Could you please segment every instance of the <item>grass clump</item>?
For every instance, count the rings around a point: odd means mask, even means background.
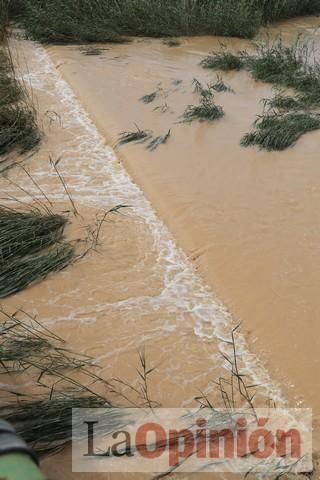
[[[17,151],[19,153],[23,153],[34,148],[40,142],[40,135],[36,121],[36,112],[29,94],[24,84],[17,80],[15,69],[9,48],[3,48],[0,52],[0,155],[7,154],[13,151]]]
[[[179,0],[169,0],[165,1],[153,0],[102,0],[95,2],[87,0],[26,0],[20,6],[20,16],[28,32],[33,38],[45,42],[61,42],[66,43],[119,41],[128,36],[136,36],[167,37],[174,40],[177,36],[188,35],[204,35],[209,34],[250,38],[254,36],[260,26],[276,19],[311,13],[320,12],[319,0]]]
[[[241,143],[245,147],[254,145],[258,145],[259,147],[270,151],[275,150],[281,151],[291,146],[304,134],[315,130],[320,129],[320,115],[307,112],[292,112],[283,114],[275,112],[270,112],[259,116],[254,125],[256,130],[247,134],[242,138]]]
[[[238,55],[234,54],[223,49],[222,51],[218,52],[212,52],[199,63],[203,68],[210,69],[226,71],[235,70],[240,70],[243,66],[242,58]]]
[[[85,408],[110,407],[111,403],[103,396],[93,389],[95,383],[108,388],[108,382],[96,375],[92,370],[92,359],[82,355],[78,355],[64,348],[64,341],[41,324],[38,320],[22,310],[18,310],[12,314],[4,310],[0,310],[0,374],[13,373],[23,378],[21,384],[27,385],[23,382],[25,372],[35,380],[32,384],[32,393],[28,395],[28,386],[24,388],[23,392],[16,392],[16,387],[2,389],[2,395],[0,405],[0,415],[14,426],[17,431],[35,452],[41,455],[51,453],[64,447],[71,439],[72,408]]]
[[[52,215],[44,215],[36,210],[32,212],[24,212],[16,211],[0,207],[0,263],[6,262],[16,256],[20,257],[29,254],[36,253],[43,249],[47,248],[61,240],[63,230],[68,220],[64,216],[51,214]]]
[[[37,454],[41,456],[61,450],[72,440],[72,408],[106,408],[111,406],[105,399],[98,396],[92,395],[84,395],[73,393],[64,393],[60,392],[50,397],[41,399],[21,400],[19,402],[0,407],[0,412],[1,418],[11,423],[14,427],[18,435],[20,435]]]
[[[183,115],[183,122],[191,122],[197,119],[201,121],[212,121],[221,118],[224,114],[222,107],[215,104],[213,91],[215,85],[208,84],[206,89],[196,78],[193,81],[194,91],[200,94],[200,105],[189,105],[186,109]]]
[[[0,298],[4,298],[17,292],[22,290],[36,281],[44,279],[51,273],[60,271],[70,264],[75,258],[74,250],[71,244],[65,242],[60,244],[56,244],[45,250],[33,255],[28,255],[21,257],[15,257],[9,262],[3,262],[1,266],[0,279]]]
[[[299,95],[293,96],[287,95],[281,92],[277,92],[271,99],[264,99],[265,106],[271,109],[275,109],[281,111],[288,111],[293,110],[293,111],[302,109],[306,107],[306,105]]]
[[[318,62],[314,59],[308,45],[300,37],[291,45],[285,45],[281,37],[275,42],[261,43],[257,45],[255,54],[251,55],[246,54],[245,66],[256,80],[259,80],[279,86],[287,88],[292,88],[307,97],[312,97],[319,100],[320,96],[320,70]]]
[[[294,144],[301,136],[308,132],[319,129],[319,116],[318,109],[320,105],[320,67],[309,45],[299,37],[292,45],[285,44],[281,37],[273,42],[269,41],[257,44],[254,53],[240,52],[236,55],[223,50],[207,57],[201,62],[204,68],[219,69],[223,67],[230,70],[237,66],[250,72],[254,79],[272,84],[278,89],[273,98],[264,100],[265,111],[254,124],[256,130],[244,136],[240,143],[244,146],[257,145],[268,150],[283,150]],[[228,64],[229,58],[233,59],[229,69]],[[286,92],[290,88],[290,93]],[[293,89],[296,93],[292,94]]]
[[[183,115],[184,122],[191,122],[195,120],[206,121],[213,121],[221,118],[224,114],[222,107],[215,104],[213,95],[208,96],[203,96],[199,105],[189,105],[186,109]]]
[[[223,48],[221,52],[214,52],[202,60],[201,65],[205,68],[228,70],[237,70],[244,68],[251,73],[254,79],[272,84],[278,87],[294,89],[298,92],[299,96],[297,99],[300,105],[305,106],[320,105],[320,66],[313,54],[312,50],[308,44],[300,37],[291,45],[286,45],[280,36],[276,41],[270,41],[257,43],[254,53],[240,52],[236,55],[227,51]],[[283,100],[289,104],[289,100]]]
[[[66,217],[41,212],[37,210],[21,211],[0,207],[0,298],[3,298],[21,290],[37,280],[43,279],[52,272],[61,270],[71,263],[75,257],[73,246],[63,240],[64,228],[67,222]]]
[[[39,143],[40,138],[36,123],[35,124],[34,112],[25,105],[17,104],[17,105],[2,107],[0,110],[0,155],[8,153],[16,149],[19,154],[31,150]]]

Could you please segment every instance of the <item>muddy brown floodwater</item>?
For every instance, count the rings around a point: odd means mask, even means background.
[[[30,171],[58,206],[64,198],[61,186],[50,170],[47,156],[62,157],[61,168],[74,198],[89,224],[97,212],[121,203],[133,206],[121,215],[114,216],[104,225],[99,252],[90,254],[82,262],[6,301],[8,307],[20,307],[38,314],[40,320],[66,339],[69,347],[96,357],[106,378],[116,375],[131,383],[135,381],[138,349],[144,346],[151,363],[158,365],[151,387],[152,395],[165,406],[191,405],[199,390],[212,394],[212,383],[224,370],[221,352],[227,353],[231,327],[242,321],[242,334],[237,343],[244,370],[280,405],[313,407],[316,430],[320,419],[319,396],[320,297],[318,291],[320,280],[320,220],[319,216],[320,192],[319,131],[306,135],[293,148],[281,153],[269,153],[240,147],[239,142],[262,109],[261,99],[272,95],[270,86],[254,81],[244,72],[223,74],[223,78],[236,92],[216,94],[216,101],[226,112],[225,117],[214,123],[180,124],[179,119],[187,105],[198,101],[198,95],[193,93],[192,80],[196,78],[205,83],[215,79],[216,73],[201,69],[199,63],[205,54],[219,46],[219,37],[182,38],[180,47],[169,47],[160,40],[140,39],[121,45],[98,45],[102,54],[88,56],[77,46],[54,46],[46,49],[26,41],[15,42],[20,65],[27,59],[29,71],[24,76],[31,83],[47,138],[29,165]],[[111,150],[120,132],[134,129],[134,124],[163,136],[171,127],[171,138],[152,153],[142,145],[130,145]],[[317,29],[320,19],[304,18],[276,25],[270,32],[275,35],[281,31],[287,40],[302,32],[316,42],[320,41]],[[67,452],[63,458],[50,460],[47,469],[62,478],[72,478]],[[250,42],[223,38],[224,43],[235,49],[250,47]],[[154,91],[159,92],[153,103],[145,104],[138,99]],[[16,182],[26,182],[23,172],[16,169],[10,174]],[[1,188],[13,189],[2,181]],[[174,237],[184,253],[177,247]]]

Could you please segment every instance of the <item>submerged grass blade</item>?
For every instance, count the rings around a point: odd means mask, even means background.
[[[40,324],[36,319],[20,309],[12,314],[2,309],[0,312],[0,373],[3,374],[12,372],[16,373],[25,371],[31,368],[39,370],[42,376],[58,373],[68,369],[70,370],[81,369],[91,364],[91,359],[85,356],[76,355],[64,348],[64,341],[59,337]],[[41,380],[39,376],[37,383]]]
[[[158,91],[157,93],[156,91],[149,94],[147,94],[141,97],[140,100],[141,101],[146,104],[152,103],[155,99],[157,96]]]
[[[211,82],[209,85],[209,88],[217,92],[217,93],[224,92],[235,93],[233,89],[230,86],[226,85],[222,78],[219,76],[217,76],[217,78],[215,82]]]
[[[147,130],[142,130],[136,125],[137,130],[132,132],[126,131],[119,134],[119,137],[116,146],[121,146],[130,143],[134,142],[143,143],[147,141],[151,136],[151,132]]]
[[[149,144],[148,144],[146,148],[151,151],[153,151],[157,149],[161,144],[166,144],[171,135],[171,129],[169,129],[167,133],[164,135],[158,136],[151,140]]]

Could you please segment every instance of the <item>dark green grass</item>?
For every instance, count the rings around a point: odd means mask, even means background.
[[[282,114],[275,112],[268,112],[259,117],[255,123],[255,130],[245,135],[241,141],[241,145],[246,146],[251,146],[256,145],[263,149],[270,150],[276,150],[281,151],[293,145],[300,137],[309,132],[320,129],[320,115],[303,112],[293,112]]]
[[[244,62],[245,66],[256,80],[260,80],[277,86],[294,89],[301,94],[300,101],[311,104],[320,104],[320,68],[318,63],[315,59],[312,50],[304,41],[299,38],[293,44],[288,46],[280,39],[274,43],[270,42],[258,44],[255,55],[247,55]]]
[[[128,36],[146,36],[159,37],[164,36],[172,38],[183,35],[196,35],[207,34],[244,37],[249,38],[253,37],[260,26],[272,20],[320,11],[319,0],[102,0],[98,1],[86,0],[26,0],[20,7],[20,12],[25,28],[32,37],[43,42],[56,42],[60,43],[77,42],[92,42],[119,41]],[[19,13],[18,7],[15,13]]]
[[[298,95],[293,96],[287,95],[285,93],[277,92],[272,98],[264,100],[265,106],[269,108],[269,109],[273,109],[277,110],[281,112],[290,111],[295,111],[300,110],[306,108],[306,105],[303,98]]]
[[[216,82],[209,84],[205,87],[195,78],[193,80],[194,92],[199,93],[200,95],[200,101],[199,105],[189,105],[186,109],[182,116],[183,120],[181,121],[190,123],[195,120],[206,121],[213,121],[221,118],[224,114],[223,108],[220,106],[215,104],[214,97],[214,92],[216,88]]]
[[[43,279],[53,272],[61,270],[73,261],[75,256],[73,245],[63,241],[64,228],[67,222],[64,216],[48,214],[35,210],[24,212],[4,208],[0,208],[0,298],[6,297],[23,289],[33,282]]]
[[[200,64],[204,68],[210,69],[227,71],[234,70],[240,70],[243,66],[242,58],[238,55],[227,51],[223,49],[218,52],[213,52],[203,59]]]
[[[15,151],[19,153],[24,153],[36,147],[40,140],[40,134],[35,119],[35,112],[27,104],[18,103],[18,104],[2,107],[0,110],[0,156]]]
[[[0,206],[0,265],[16,256],[20,257],[28,254],[32,254],[48,247],[61,240],[63,234],[63,230],[68,220],[63,215],[45,215],[37,211],[29,212],[22,212],[9,210]]]
[[[264,112],[254,124],[255,130],[245,135],[241,141],[242,146],[257,145],[266,150],[283,150],[294,144],[300,137],[306,133],[320,128],[318,109],[320,105],[320,67],[314,54],[313,48],[299,37],[292,45],[285,44],[281,37],[273,42],[269,41],[257,44],[254,53],[240,52],[236,55],[228,52],[223,48],[221,52],[213,53],[202,61],[202,67],[207,68],[232,70],[237,67],[244,68],[251,73],[254,79],[274,85],[278,89],[272,99],[264,99]]]
[[[258,43],[253,53],[241,52],[234,54],[227,51],[223,48],[220,52],[214,52],[202,60],[201,65],[205,68],[228,70],[244,68],[250,72],[254,79],[272,84],[278,87],[294,89],[300,96],[296,99],[300,105],[307,107],[320,105],[320,68],[319,64],[316,60],[312,48],[304,40],[299,37],[293,44],[289,45],[285,44],[281,37],[274,42],[270,41]],[[284,102],[293,104],[292,100],[285,99],[282,103],[284,106]]]
[[[92,361],[90,357],[75,354],[63,347],[64,341],[44,326],[38,320],[22,310],[10,313],[0,308],[0,371],[3,381],[10,381],[3,375],[13,374],[22,376],[21,386],[22,390],[14,394],[16,387],[3,387],[0,403],[0,417],[10,422],[33,450],[40,455],[49,454],[64,447],[71,439],[72,408],[85,408],[110,407],[111,403],[92,388],[97,384],[104,389],[109,386],[108,382],[94,373]],[[33,379],[32,392],[28,394],[28,387],[23,389],[25,374]],[[108,425],[116,419],[108,413],[105,418]]]
[[[13,75],[12,66],[9,56],[5,52],[5,50],[0,50],[0,107],[5,105],[9,105],[14,102],[21,98],[21,90],[18,83],[15,78],[15,75]]]
[[[189,105],[186,109],[183,115],[183,122],[189,123],[195,120],[206,121],[213,121],[219,119],[224,116],[224,112],[221,106],[215,104],[213,95],[206,96],[202,96],[201,100],[199,105]]]
[[[36,111],[33,105],[32,99],[23,83],[17,80],[15,69],[10,51],[6,46],[0,52],[0,155],[4,155],[16,151],[19,153],[24,153],[36,147],[40,140],[41,136],[37,124],[37,120]]]
[[[19,434],[38,455],[42,456],[60,450],[71,441],[72,429],[72,408],[105,408],[110,406],[107,401],[99,397],[92,395],[83,396],[75,393],[63,394],[61,393],[50,398],[44,399],[22,400],[0,408],[0,412],[1,418],[11,423]]]
[[[74,247],[70,244],[65,242],[60,244],[56,244],[43,251],[37,253],[33,255],[28,255],[21,257],[14,257],[10,262],[2,263],[0,274],[0,298],[4,298],[17,292],[22,290],[34,282],[44,279],[51,273],[60,271],[70,264],[75,259]]]

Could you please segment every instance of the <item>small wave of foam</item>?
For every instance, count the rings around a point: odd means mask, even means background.
[[[228,311],[216,298],[195,272],[191,263],[175,242],[165,225],[160,221],[139,187],[135,185],[123,167],[119,163],[113,150],[105,144],[105,141],[78,101],[70,86],[61,76],[44,48],[33,43],[33,64],[30,71],[25,76],[35,90],[42,90],[56,97],[64,107],[63,127],[71,130],[76,136],[76,149],[73,135],[73,144],[63,146],[62,152],[64,175],[68,175],[75,200],[81,203],[101,208],[118,204],[134,204],[134,215],[139,216],[151,232],[161,271],[165,287],[159,296],[133,298],[122,301],[120,305],[116,304],[104,305],[104,308],[130,308],[139,302],[140,308],[145,305],[155,310],[164,304],[175,309],[176,320],[186,312],[191,316],[193,323],[193,331],[200,341],[215,341],[218,345],[221,353],[230,355],[230,335],[234,324]],[[244,365],[246,374],[250,376],[254,384],[265,385],[266,394],[271,396],[278,403],[283,404],[283,399],[279,388],[272,383],[267,372],[256,356],[249,353],[244,337],[240,334],[237,340],[237,351]],[[100,185],[90,185],[91,173],[95,178],[97,171],[102,180]],[[62,195],[56,194],[56,200],[62,200]],[[172,329],[175,327],[171,325],[166,327]]]

